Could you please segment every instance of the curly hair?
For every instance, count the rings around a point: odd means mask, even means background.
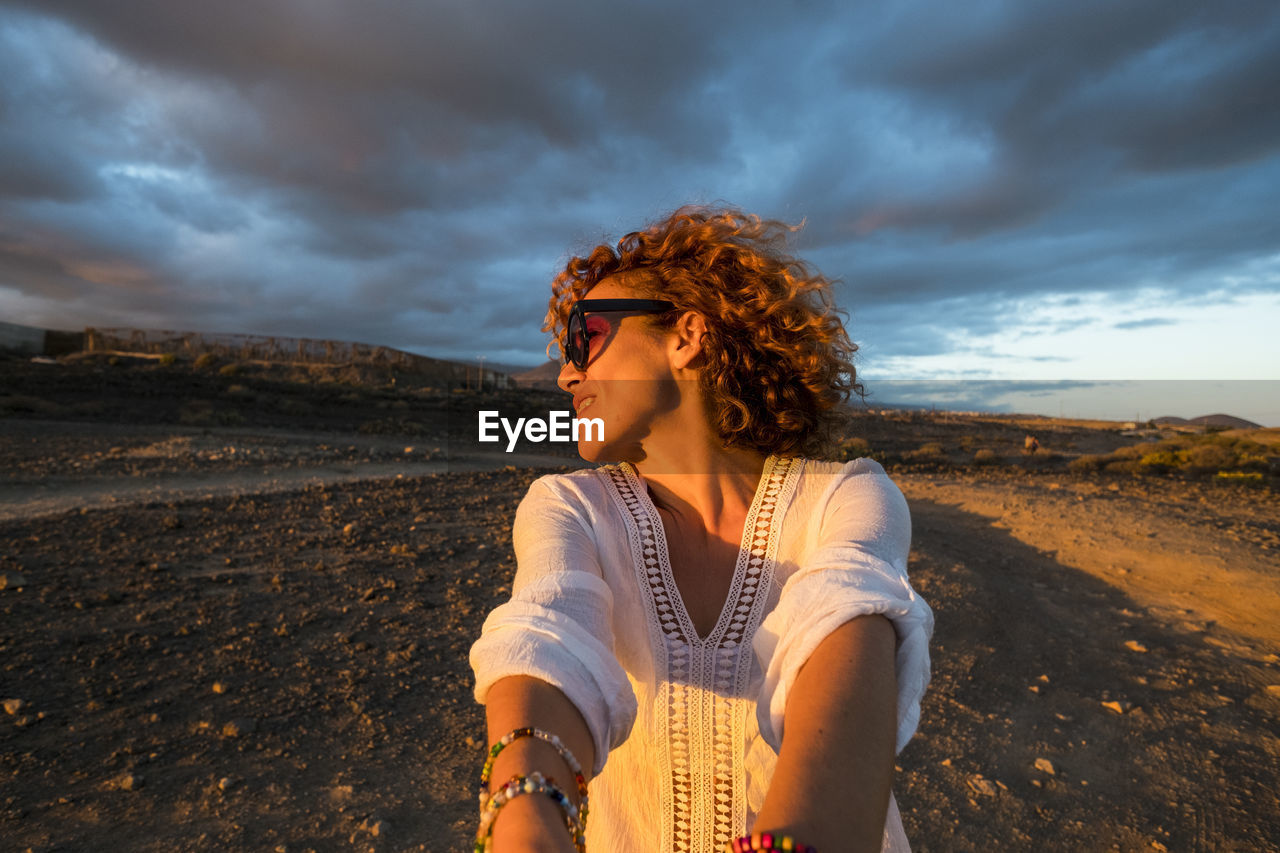
[[[709,327],[702,343],[705,366],[698,379],[709,403],[710,422],[725,445],[787,456],[830,457],[847,413],[842,405],[852,393],[864,394],[851,360],[858,347],[849,339],[831,295],[832,282],[784,252],[786,236],[800,228],[734,210],[685,206],[648,228],[625,235],[615,248],[599,244],[584,257],[572,257],[554,281],[544,331],[551,332],[563,353],[571,305],[599,282],[615,275],[644,296],[672,301],[678,310],[648,319],[657,325],[671,325],[684,310],[700,313]]]

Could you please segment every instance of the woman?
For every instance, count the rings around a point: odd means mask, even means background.
[[[580,455],[602,467],[543,477],[534,483],[515,514],[517,569],[511,600],[492,611],[470,655],[495,752],[481,796],[494,851],[573,850],[583,793],[589,796],[586,845],[598,853],[724,850],[752,831],[778,849],[855,850],[908,849],[890,789],[894,757],[914,732],[927,679],[932,613],[907,582],[910,519],[904,499],[875,461],[823,462],[842,423],[841,405],[858,386],[850,359],[855,351],[832,307],[829,282],[782,252],[787,227],[735,211],[683,208],[661,222],[570,261],[554,283],[547,325],[567,357],[558,381],[582,419],[600,419],[604,435],[580,435]]]

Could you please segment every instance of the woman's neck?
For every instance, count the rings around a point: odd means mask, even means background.
[[[705,442],[688,442],[672,453],[654,452],[648,448],[644,461],[634,464],[645,480],[652,500],[658,508],[683,517],[697,517],[706,529],[713,529],[721,520],[739,517],[748,511],[758,488],[766,457],[758,451],[741,449],[728,449]]]

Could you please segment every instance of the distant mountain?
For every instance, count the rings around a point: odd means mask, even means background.
[[[1253,429],[1260,428],[1259,424],[1237,417],[1219,413],[1194,418],[1189,421],[1193,425],[1223,427],[1230,429]]]
[[[1154,423],[1160,426],[1196,426],[1205,427],[1210,426],[1231,429],[1253,429],[1260,428],[1260,425],[1244,419],[1224,414],[1213,414],[1189,419],[1173,416],[1165,416],[1153,419]]]
[[[560,363],[555,361],[549,361],[539,366],[519,373],[513,373],[509,375],[511,380],[519,387],[531,388],[541,390],[558,390],[557,380],[561,369]]]
[[[483,363],[486,369],[505,374],[509,376],[532,369],[530,364],[514,364],[487,360]]]

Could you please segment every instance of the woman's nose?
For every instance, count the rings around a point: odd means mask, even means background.
[[[558,387],[562,390],[568,393],[572,393],[573,386],[581,382],[584,377],[582,372],[570,361],[566,361],[563,365],[557,380]]]

